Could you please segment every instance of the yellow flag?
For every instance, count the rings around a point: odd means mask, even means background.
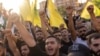
[[[33,17],[34,19],[33,18],[34,22],[35,27],[36,25],[41,27],[41,20],[39,14],[39,13],[36,6],[37,6],[37,0],[34,0],[34,1],[31,6],[32,11],[31,9]]]
[[[57,9],[52,1],[53,0],[48,0],[47,4],[47,8],[49,15],[50,20],[49,18],[50,22],[50,25],[53,26],[58,27],[62,24],[64,24],[65,28],[66,26],[66,25],[63,19],[59,13]]]
[[[94,6],[94,10],[95,16],[100,16],[100,12],[99,8],[95,6],[92,2],[87,2],[87,3],[81,14],[81,17],[87,19],[87,20],[90,19],[90,16],[87,10],[87,8],[89,5],[93,5]]]
[[[29,0],[24,0],[22,5],[20,7],[20,13],[22,17],[25,21],[31,21],[33,24],[33,20],[31,19],[33,19],[31,11],[31,9],[30,5]]]

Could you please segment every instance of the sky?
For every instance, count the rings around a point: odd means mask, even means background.
[[[19,13],[19,8],[23,1],[24,0],[0,0],[0,2],[4,3],[3,4],[3,6],[6,10],[13,9],[15,12]],[[38,5],[37,3],[37,7],[39,10],[39,4],[41,1],[45,1],[43,0],[39,0],[37,1]],[[29,1],[33,1],[35,0],[31,0]]]
[[[88,0],[78,0],[79,3],[83,3],[87,1]]]
[[[23,0],[0,0],[1,3],[2,1],[4,8],[8,10],[12,8],[14,11],[19,12],[19,6],[22,4]],[[39,3],[42,1],[46,1],[44,0],[40,0],[36,1],[38,2],[37,8],[39,9]],[[86,1],[87,0],[78,0],[78,2],[82,3]],[[31,0],[29,1],[33,1],[35,0]]]
[[[2,2],[5,7],[7,8],[16,7],[14,6],[19,6],[22,2],[24,0],[0,0],[0,2]],[[38,5],[41,1],[45,1],[43,0],[38,0]],[[31,0],[29,1],[33,1],[35,0]],[[8,3],[8,1],[9,1],[9,2]],[[38,6],[39,8],[39,5]]]

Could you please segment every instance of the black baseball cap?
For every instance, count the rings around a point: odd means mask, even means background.
[[[73,45],[69,47],[68,52],[68,56],[90,56],[90,49],[84,45],[80,44],[73,44]]]
[[[80,52],[72,52],[67,54],[69,55],[67,56],[84,56],[86,55]]]

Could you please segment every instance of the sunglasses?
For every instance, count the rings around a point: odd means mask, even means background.
[[[94,47],[98,47],[100,44],[93,44]]]

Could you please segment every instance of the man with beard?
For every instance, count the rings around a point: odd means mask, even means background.
[[[94,34],[90,34],[87,38],[88,38],[88,44],[92,54],[92,56],[100,56],[100,33],[92,33]]]
[[[59,38],[52,36],[50,36],[46,39],[45,44],[46,44],[45,47],[46,52],[48,56],[67,56],[63,54],[59,52],[59,51],[61,47],[61,40]]]
[[[44,37],[45,37],[42,31],[42,29],[41,31],[40,29],[35,32],[36,41],[39,42],[44,41]]]
[[[21,55],[24,56],[31,56],[30,53],[30,51],[28,45],[24,43],[21,43],[21,49],[20,47]]]
[[[68,49],[73,43],[70,36],[69,35],[68,29],[66,28],[62,28],[61,31],[62,38],[61,42],[62,46],[60,50],[62,53],[67,54],[68,54]]]
[[[37,44],[40,48],[41,51],[45,51],[45,47],[44,49],[45,46],[45,42],[44,39],[45,35],[43,34],[42,30],[37,30],[35,33],[36,40]]]
[[[66,12],[68,17],[68,28],[71,33],[71,38],[72,36],[73,43],[77,43],[82,44],[86,46],[88,46],[87,43],[85,35],[86,34],[86,30],[87,30],[85,26],[83,24],[80,26],[78,26],[75,30],[74,22],[72,21],[74,21],[72,16],[73,14],[73,8],[74,7],[70,6],[66,8]]]
[[[76,28],[78,29],[76,29],[78,33],[78,35],[75,41],[75,43],[83,44],[84,45],[88,47],[87,43],[86,39],[87,41],[86,36],[87,31],[86,33],[87,30],[85,26],[83,25],[78,27]]]
[[[15,24],[18,28],[19,32],[22,36],[23,39],[29,47],[30,51],[30,52],[32,55],[30,56],[62,56],[64,55],[59,53],[59,48],[61,47],[60,43],[61,44],[59,40],[60,39],[55,38],[57,37],[51,36],[50,36],[46,39],[45,44],[46,44],[45,47],[46,52],[43,52],[41,51],[39,45],[38,47],[38,43],[35,43],[37,42],[33,39],[35,38],[31,36],[33,35],[29,34],[29,33],[25,27],[19,20],[19,16],[16,14],[12,14],[13,18],[14,20],[15,18],[14,22]]]
[[[56,30],[58,31],[55,31],[54,30],[53,35],[61,40],[62,40],[62,35],[60,31],[61,30]]]

